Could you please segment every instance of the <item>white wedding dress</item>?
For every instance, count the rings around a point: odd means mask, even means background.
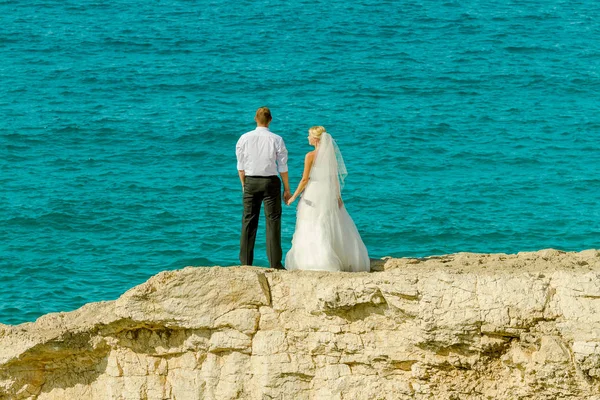
[[[343,204],[339,206],[340,191],[346,174],[345,165],[335,142],[327,132],[323,132],[310,175],[310,179],[299,202],[297,213],[296,229],[292,241],[292,247],[285,257],[285,269],[290,270],[348,271],[355,272],[370,270],[370,261],[367,250],[354,223]]]

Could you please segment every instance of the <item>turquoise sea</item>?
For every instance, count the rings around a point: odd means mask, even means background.
[[[87,302],[112,299],[160,271],[188,266],[236,265],[242,204],[234,151],[238,136],[252,128],[256,107],[268,105],[275,116],[271,129],[283,137],[289,150],[292,187],[300,180],[308,127],[323,124],[337,140],[350,171],[343,196],[372,256],[422,256],[458,252],[514,252],[554,248],[573,251],[600,247],[600,2],[593,0],[434,1],[316,0],[263,1],[117,0],[107,2],[80,0],[0,0],[0,310],[0,322],[12,324],[33,320],[44,313],[73,310]],[[284,208],[283,233],[284,252],[289,249],[295,221],[295,207]],[[262,222],[256,250],[257,265],[267,266]]]

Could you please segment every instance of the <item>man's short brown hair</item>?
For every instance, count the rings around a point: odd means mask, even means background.
[[[268,107],[260,107],[256,112],[256,117],[255,115],[256,122],[260,124],[265,125],[271,121],[272,119],[271,113]]]

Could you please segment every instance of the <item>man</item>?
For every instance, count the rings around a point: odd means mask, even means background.
[[[254,247],[261,206],[263,202],[266,219],[267,251],[270,267],[277,269],[282,269],[281,228],[282,201],[281,197],[281,179],[284,185],[284,200],[287,202],[291,196],[289,184],[287,161],[288,155],[283,139],[269,130],[269,125],[272,120],[271,111],[266,107],[262,107],[257,110],[255,117],[257,128],[241,136],[236,145],[237,167],[243,191],[243,203],[244,207],[240,245],[240,261],[242,265],[253,265]],[[277,176],[278,172],[282,179]]]

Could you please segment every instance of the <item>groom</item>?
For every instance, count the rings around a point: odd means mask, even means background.
[[[284,200],[287,202],[291,196],[289,184],[287,163],[288,155],[283,139],[269,130],[269,125],[272,119],[270,110],[266,107],[261,107],[256,111],[255,120],[258,128],[242,135],[236,144],[237,167],[243,191],[243,202],[244,206],[240,244],[240,261],[242,265],[253,265],[254,247],[261,206],[263,202],[266,219],[267,251],[270,267],[277,269],[284,269],[282,264],[281,233],[281,215],[282,211],[281,186],[281,181],[277,175],[279,172],[284,186]]]

